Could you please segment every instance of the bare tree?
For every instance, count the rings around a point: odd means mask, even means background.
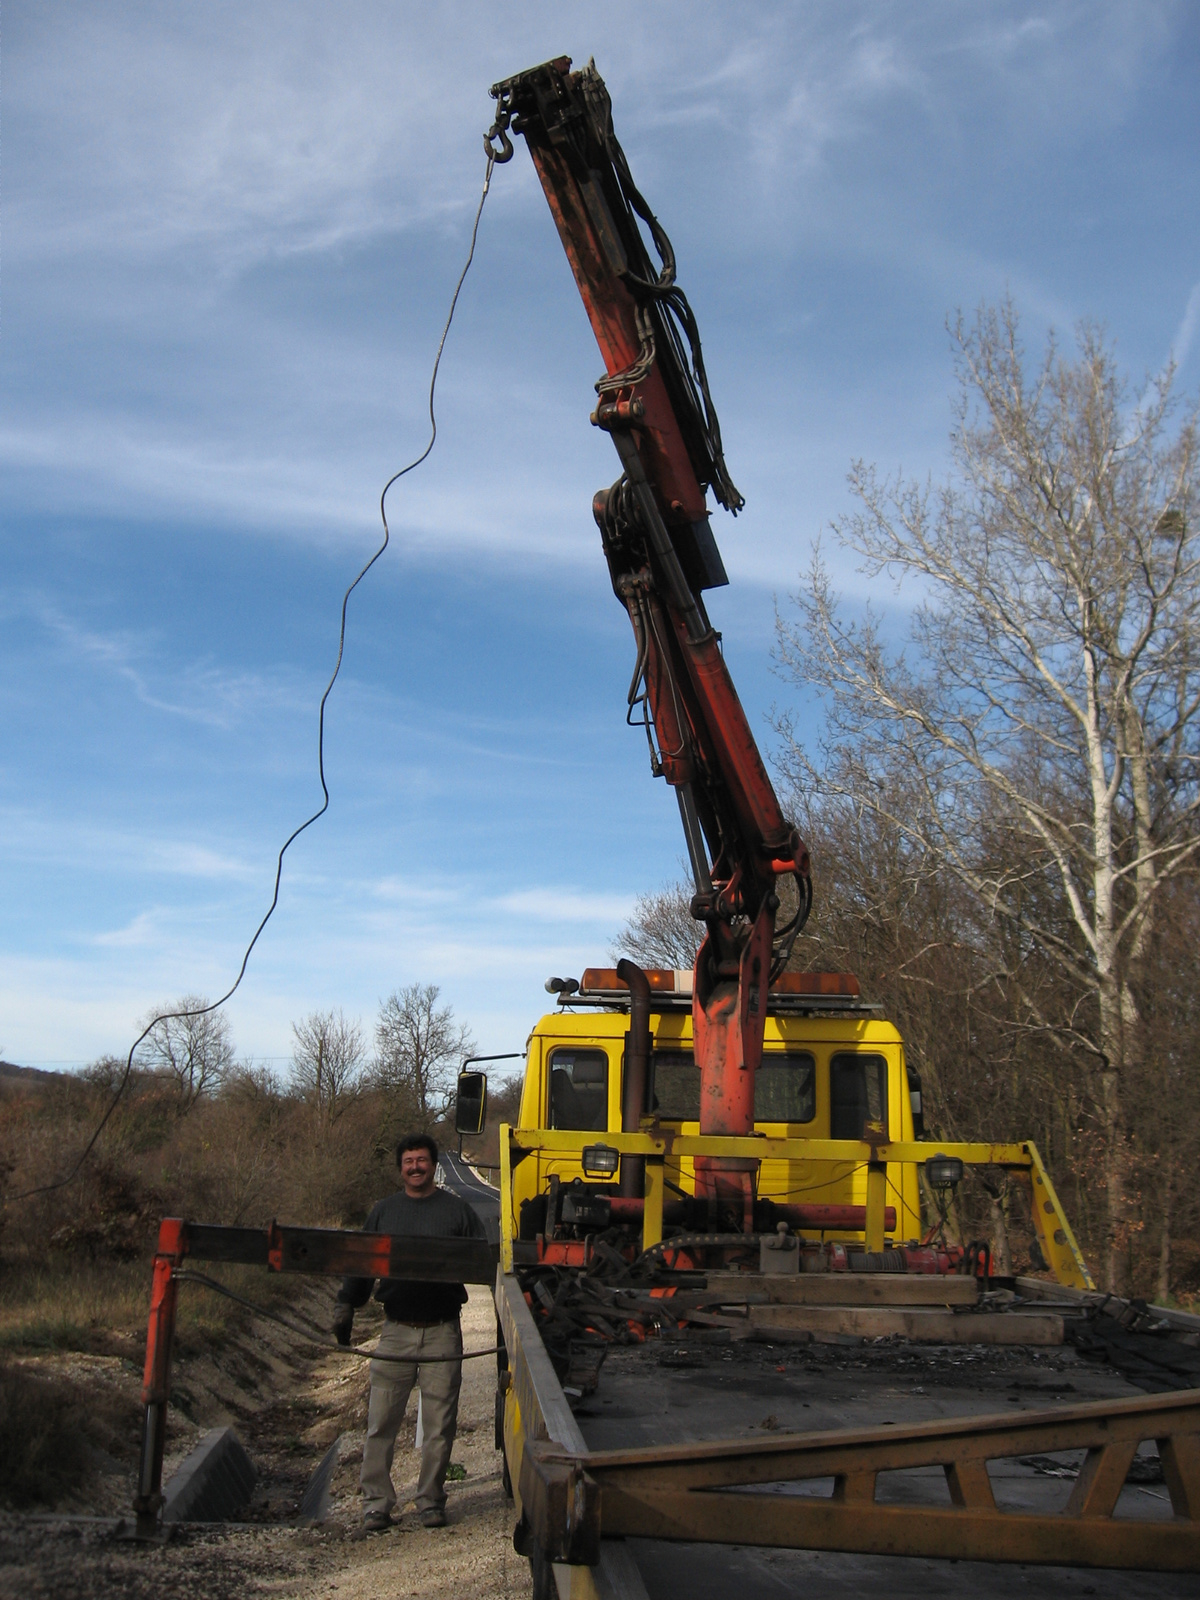
[[[1200,845],[1200,580],[1196,534],[1196,412],[1174,427],[1170,372],[1132,409],[1111,352],[1095,328],[1080,328],[1076,361],[1063,358],[1052,337],[1038,371],[1028,374],[1011,303],[954,326],[960,388],[952,444],[957,474],[937,490],[879,477],[859,462],[849,480],[863,508],[835,527],[866,573],[916,579],[923,597],[912,618],[916,663],[886,645],[877,617],[843,620],[817,549],[796,623],[779,621],[777,653],[783,673],[823,694],[828,712],[824,748],[815,759],[792,736],[786,761],[802,789],[845,798],[884,819],[950,871],[989,912],[1057,972],[1074,1000],[1060,1015],[1040,1019],[1064,1048],[1085,1058],[1103,1133],[1108,1283],[1121,1288],[1127,1280],[1132,1156],[1126,1093],[1144,1054],[1138,981],[1162,888],[1194,867]],[[917,787],[918,806],[892,804],[896,774]]]
[[[406,1118],[426,1127],[445,1110],[460,1061],[473,1053],[475,1046],[468,1028],[456,1021],[451,1006],[438,1006],[439,987],[414,983],[397,990],[382,1003],[376,1027],[377,1054],[376,1077],[380,1086],[403,1105]]]
[[[665,885],[660,891],[637,897],[633,914],[620,933],[610,952],[613,958],[630,957],[643,966],[691,970],[705,927],[693,918],[690,911],[691,888],[684,882]]]
[[[177,1092],[177,1112],[185,1115],[202,1096],[211,1093],[223,1083],[233,1065],[234,1053],[229,1023],[222,1012],[206,1009],[210,1003],[201,996],[188,995],[158,1010],[177,1014],[163,1016],[153,1026],[140,1048],[138,1058],[141,1065],[173,1082]]]
[[[365,1061],[365,1046],[361,1027],[347,1020],[340,1009],[314,1012],[307,1018],[292,1025],[294,1044],[292,1060],[292,1081],[294,1086],[327,1123],[335,1121],[359,1093]]]

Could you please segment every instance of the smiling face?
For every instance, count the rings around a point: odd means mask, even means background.
[[[400,1163],[400,1174],[405,1193],[410,1198],[423,1198],[432,1193],[435,1186],[436,1164],[426,1147],[419,1147],[402,1152]]]

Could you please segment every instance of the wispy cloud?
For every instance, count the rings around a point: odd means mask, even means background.
[[[69,652],[107,671],[129,685],[140,702],[150,708],[209,727],[227,729],[243,718],[251,709],[257,710],[266,705],[294,710],[311,703],[310,697],[300,698],[295,685],[244,672],[227,672],[211,664],[195,663],[176,670],[173,685],[189,697],[172,696],[152,685],[152,673],[163,677],[161,641],[123,630],[101,631],[79,623],[51,601],[35,597],[27,607],[45,629]]]
[[[45,259],[73,250],[143,256],[197,246],[214,255],[224,269],[243,270],[265,254],[336,248],[367,235],[425,224],[466,204],[465,197],[427,182],[430,152],[449,146],[478,87],[466,80],[453,92],[425,69],[421,51],[363,49],[373,20],[349,7],[334,31],[323,27],[320,8],[266,5],[249,11],[220,8],[210,13],[119,7],[77,14],[70,28],[31,32],[21,51],[21,72],[9,74],[8,127],[34,136],[45,160],[59,163],[70,179],[46,190],[18,181],[9,189],[10,251]]]
[[[123,927],[90,935],[86,942],[101,949],[124,949],[145,947],[161,938],[161,918],[156,911],[142,911]]]
[[[482,888],[476,880],[459,880],[440,874],[421,877],[390,876],[373,882],[368,888],[376,901],[420,915],[442,912],[486,917],[498,921],[515,916],[523,926],[533,923],[548,925],[614,924],[626,920],[633,910],[634,896],[591,891],[576,885],[536,885],[520,890],[498,894]]]
[[[91,824],[78,817],[62,817],[9,805],[0,809],[0,858],[11,866],[40,864],[86,871],[116,872],[124,876],[133,873],[206,881],[256,882],[262,878],[264,863],[184,837],[158,833],[137,827],[123,828]]]
[[[633,910],[633,897],[587,892],[565,887],[539,886],[502,896],[494,903],[497,909],[520,917],[547,924],[579,923],[597,923],[612,924],[627,919]]]
[[[1200,327],[1200,283],[1196,283],[1192,288],[1188,298],[1183,317],[1172,341],[1171,354],[1178,368],[1184,368],[1190,355],[1197,332]]]

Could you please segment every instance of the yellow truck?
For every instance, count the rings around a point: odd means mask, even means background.
[[[954,1570],[982,1596],[1007,1600],[1033,1583],[1096,1583],[1095,1567],[1141,1568],[1146,1595],[1181,1600],[1200,1565],[1200,1390],[1146,1396],[1112,1367],[1086,1368],[1069,1341],[1102,1306],[1035,1146],[922,1141],[920,1086],[896,1029],[863,1003],[846,975],[786,974],[767,1009],[753,1132],[737,1139],[699,1133],[689,973],[651,972],[644,1106],[632,1128],[625,1070],[637,1051],[633,993],[611,970],[588,969],[579,980],[551,980],[561,1004],[535,1024],[528,1040],[518,1125],[500,1128],[500,1258],[495,1287],[500,1345],[495,1438],[536,1600],[702,1600],[735,1591],[745,1600],[796,1592],[830,1597],[882,1586],[900,1596],[923,1594]],[[945,1196],[970,1164],[1000,1167],[1027,1183],[1035,1234],[1053,1275],[1000,1280],[986,1258],[939,1234]],[[756,1161],[757,1232],[702,1232],[694,1163],[705,1156]],[[479,1132],[487,1090],[481,1073],[463,1074],[460,1130]],[[1200,1320],[1172,1314],[1179,1337],[1197,1339]],[[622,1195],[623,1162],[642,1180]],[[1158,1462],[1164,1487],[1148,1495]]]
[[[755,1073],[753,1147],[757,1161],[756,1196],[762,1232],[786,1225],[799,1244],[801,1262],[815,1267],[848,1254],[891,1252],[891,1270],[945,1271],[962,1267],[967,1254],[958,1241],[921,1245],[937,1215],[923,1217],[920,1173],[930,1156],[938,1158],[939,1187],[949,1191],[961,1176],[957,1162],[998,1164],[1028,1176],[1040,1254],[1063,1284],[1090,1290],[1093,1282],[1034,1146],[914,1147],[925,1134],[919,1075],[908,1063],[897,1028],[863,1004],[850,974],[784,974],[771,996],[760,1068]],[[561,1209],[572,1193],[585,1192],[605,1226],[634,1226],[643,1250],[660,1242],[663,1223],[697,1222],[695,1157],[700,1151],[700,1074],[692,1050],[691,971],[651,970],[650,1071],[637,1125],[623,1113],[623,1070],[629,1026],[628,990],[613,970],[587,969],[580,984],[562,983],[560,1009],[538,1020],[528,1042],[518,1126],[503,1140],[507,1174],[502,1186],[506,1262],[539,1259],[583,1267],[586,1238],[598,1225],[574,1221],[579,1205]],[[645,1196],[620,1194],[621,1132],[649,1140]],[[885,1159],[863,1159],[863,1140],[873,1150]],[[733,1146],[722,1140],[713,1154],[729,1153]],[[937,1193],[930,1187],[924,1212]]]
[[[922,1143],[916,1082],[896,1029],[873,1013],[847,975],[796,973],[792,954],[813,902],[810,853],[779,802],[732,682],[705,597],[729,581],[709,522],[709,498],[732,514],[744,505],[727,466],[695,316],[678,281],[672,243],[631,175],[600,74],[558,58],[495,85],[489,163],[513,158],[512,132],[524,138],[604,361],[591,422],[611,437],[622,471],[592,502],[614,594],[629,616],[636,652],[626,711],[678,805],[692,878],[691,914],[703,930],[692,971],[644,971],[629,961],[549,983],[560,1002],[531,1032],[518,1126],[500,1129],[497,1440],[518,1514],[515,1544],[532,1562],[535,1595],[591,1600],[945,1592],[1010,1595],[1028,1580],[983,1564],[1013,1562],[1187,1570],[1200,1568],[1200,1394],[1145,1397],[1116,1373],[1083,1375],[1066,1326],[1085,1314],[1092,1281],[1034,1146]],[[997,1283],[987,1246],[950,1238],[941,1224],[954,1188],[972,1162],[1001,1167],[1028,1180],[1031,1217],[1050,1279]],[[1153,1438],[1167,1491],[1157,1502],[1125,1487],[1135,1456]],[[467,1077],[463,1126],[477,1126],[483,1085]],[[1068,1455],[1074,1486],[1036,1464]],[[979,1562],[952,1575],[931,1558]],[[1158,1577],[1155,1595],[1186,1592]]]

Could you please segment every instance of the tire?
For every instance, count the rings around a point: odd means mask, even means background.
[[[531,1592],[533,1600],[558,1600],[558,1591],[551,1564],[539,1549],[535,1549],[533,1555],[529,1558],[531,1571],[532,1585]]]

